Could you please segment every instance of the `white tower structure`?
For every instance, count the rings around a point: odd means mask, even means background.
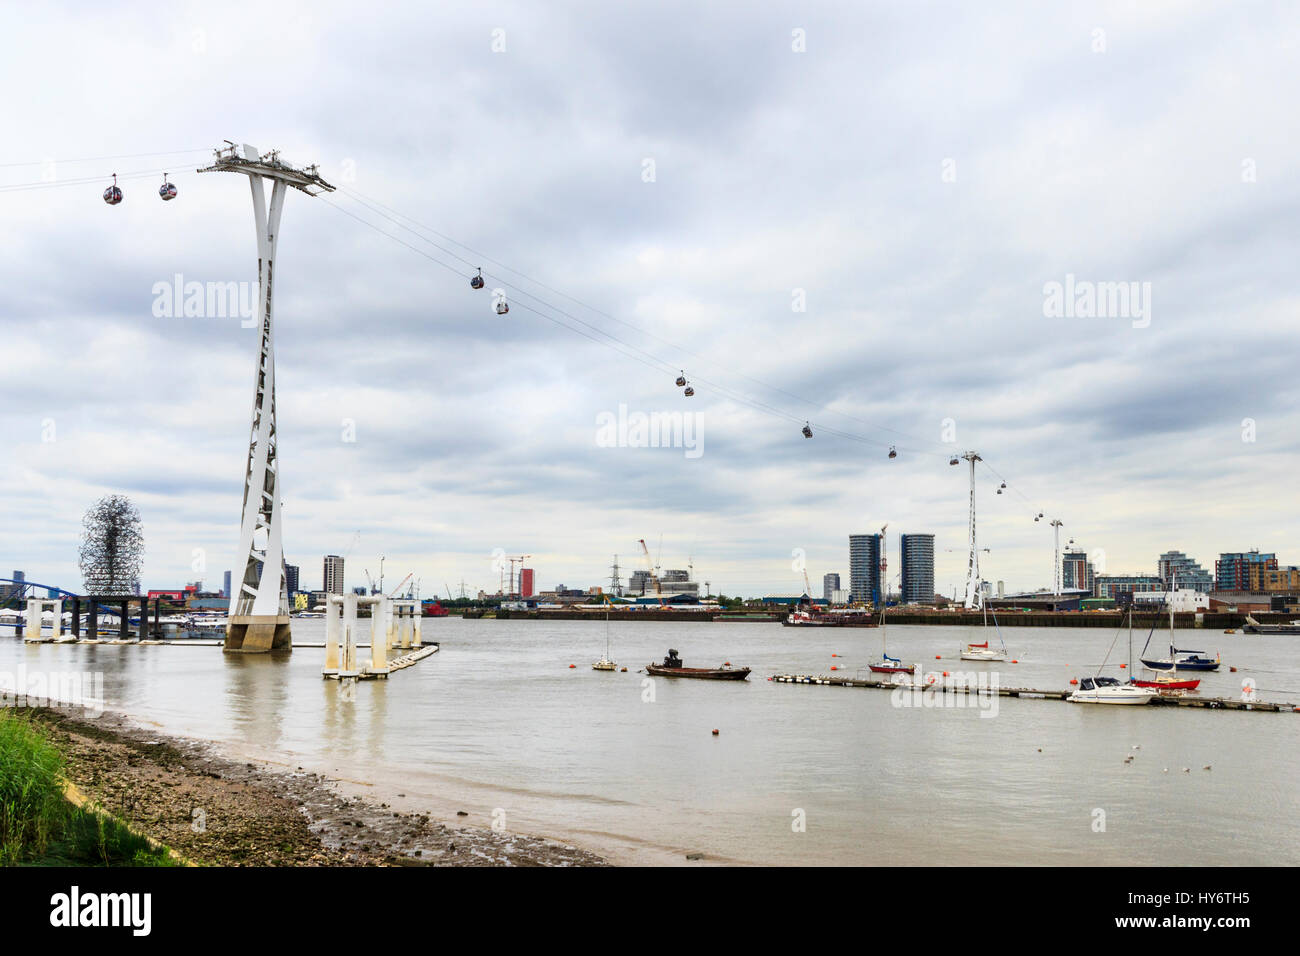
[[[968,609],[983,606],[983,597],[980,587],[981,582],[978,564],[978,551],[976,531],[975,466],[977,462],[982,460],[976,452],[968,451],[959,457],[969,462],[970,472],[969,515],[969,546],[968,569],[964,606]]]
[[[289,613],[282,544],[281,495],[276,433],[273,310],[274,263],[284,200],[289,185],[312,196],[335,188],[320,178],[315,165],[299,170],[280,161],[275,150],[264,156],[247,144],[237,147],[227,139],[228,147],[217,150],[214,164],[198,172],[225,171],[248,175],[252,193],[258,252],[260,342],[245,479],[239,549],[236,558],[236,576],[232,582],[225,652],[259,653],[290,648]],[[268,208],[263,180],[271,180],[272,190]]]
[[[1053,592],[1055,596],[1060,596],[1062,589],[1062,582],[1061,577],[1062,569],[1060,553],[1060,545],[1059,541],[1060,529],[1063,524],[1059,519],[1053,519],[1050,523],[1054,530],[1054,588]]]

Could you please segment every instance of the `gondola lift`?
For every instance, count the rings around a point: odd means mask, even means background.
[[[169,201],[177,197],[177,190],[175,186],[168,181],[165,172],[163,182],[159,189],[159,196],[164,201]]]
[[[897,452],[895,446],[891,445],[888,454],[888,458],[893,459],[897,458]]]
[[[958,458],[954,455],[949,462],[950,466],[956,466],[958,463]]]
[[[509,306],[503,296],[497,303],[495,308],[498,315],[503,315],[509,312]]]
[[[471,287],[476,290],[483,288],[485,284],[481,274],[481,266],[478,270],[478,275],[471,278],[470,283]]]
[[[809,422],[806,422],[802,429],[802,433],[805,438],[812,438],[813,434]]]
[[[109,187],[104,191],[103,196],[104,201],[110,205],[115,205],[120,203],[123,198],[122,192],[116,183],[116,175],[114,172],[113,177],[113,185]]]
[[[687,380],[684,375],[684,369],[682,374],[677,377],[675,381],[676,386],[683,387],[687,385]]]
[[[690,397],[694,396],[695,392],[692,386],[687,385],[684,390],[684,394],[686,397]]]

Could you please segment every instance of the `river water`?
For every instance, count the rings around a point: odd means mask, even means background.
[[[225,752],[326,773],[400,809],[425,809],[439,819],[489,825],[570,840],[625,863],[684,863],[688,853],[705,861],[763,864],[1300,864],[1300,715],[1179,708],[1084,706],[1049,700],[997,699],[996,706],[917,707],[883,690],[780,684],[765,679],[775,673],[856,674],[881,648],[875,629],[792,629],[773,624],[614,622],[611,657],[629,672],[597,673],[589,665],[606,651],[604,621],[464,621],[455,617],[424,621],[424,639],[441,642],[441,652],[384,680],[361,683],[350,701],[339,683],[320,679],[324,649],[300,647],[286,658],[230,655],[204,646],[24,645],[19,638],[0,636],[0,672],[101,672],[106,707],[170,733],[212,740]],[[1013,664],[964,664],[955,658],[962,642],[983,639],[961,628],[895,626],[889,630],[889,652],[930,669],[995,674],[1003,686],[1063,689],[1070,678],[1094,673],[1114,641],[1108,674],[1128,655],[1127,636],[1104,629],[1005,628]],[[1223,653],[1222,673],[1204,675],[1202,695],[1238,697],[1248,677],[1262,699],[1300,701],[1300,638],[1179,632],[1178,645]],[[678,648],[687,666],[747,665],[755,670],[745,683],[650,679],[636,672],[671,648]],[[295,641],[323,641],[323,620],[295,621]]]

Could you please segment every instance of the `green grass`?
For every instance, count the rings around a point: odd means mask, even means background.
[[[171,857],[114,820],[74,806],[63,796],[62,779],[65,759],[37,725],[24,715],[0,710],[0,865],[146,866],[171,865]]]

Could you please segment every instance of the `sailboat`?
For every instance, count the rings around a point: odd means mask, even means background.
[[[1173,665],[1167,672],[1160,670],[1153,679],[1130,677],[1130,683],[1137,687],[1152,688],[1159,690],[1195,690],[1199,685],[1200,679],[1179,678],[1178,673],[1178,659],[1171,653]],[[1174,636],[1174,614],[1172,602],[1169,602],[1170,634],[1170,647],[1173,652]],[[1129,619],[1130,641],[1130,668],[1131,662],[1132,607],[1130,606]],[[1151,640],[1149,633],[1147,644]],[[1151,630],[1154,631],[1154,623]]]
[[[1221,662],[1217,656],[1213,659],[1200,656],[1206,652],[1195,650],[1179,649],[1174,646],[1173,615],[1172,599],[1170,602],[1170,634],[1169,657],[1150,660],[1144,656],[1140,658],[1143,664],[1155,671],[1169,671],[1179,669],[1187,671],[1217,671]],[[1176,584],[1176,580],[1170,584],[1171,593]],[[1144,646],[1143,655],[1148,651]],[[1147,642],[1149,646],[1150,634]]]
[[[610,659],[610,623],[609,612],[610,602],[607,594],[605,599],[606,609],[606,655],[592,665],[593,670],[602,671],[615,671],[617,668],[617,664]]]
[[[882,636],[882,653],[880,659],[869,664],[870,670],[875,673],[898,673],[915,674],[915,664],[903,664],[900,659],[889,656],[887,650],[887,631],[886,618],[888,607],[887,597],[882,607],[880,624]]]
[[[960,655],[960,659],[964,661],[975,661],[1002,662],[1007,660],[1007,650],[994,615],[994,627],[999,640],[1000,648],[991,648],[987,638],[988,616],[988,610],[982,594],[982,583],[981,581],[980,604],[983,610],[984,620],[983,627],[986,640],[980,644],[968,643]]]

